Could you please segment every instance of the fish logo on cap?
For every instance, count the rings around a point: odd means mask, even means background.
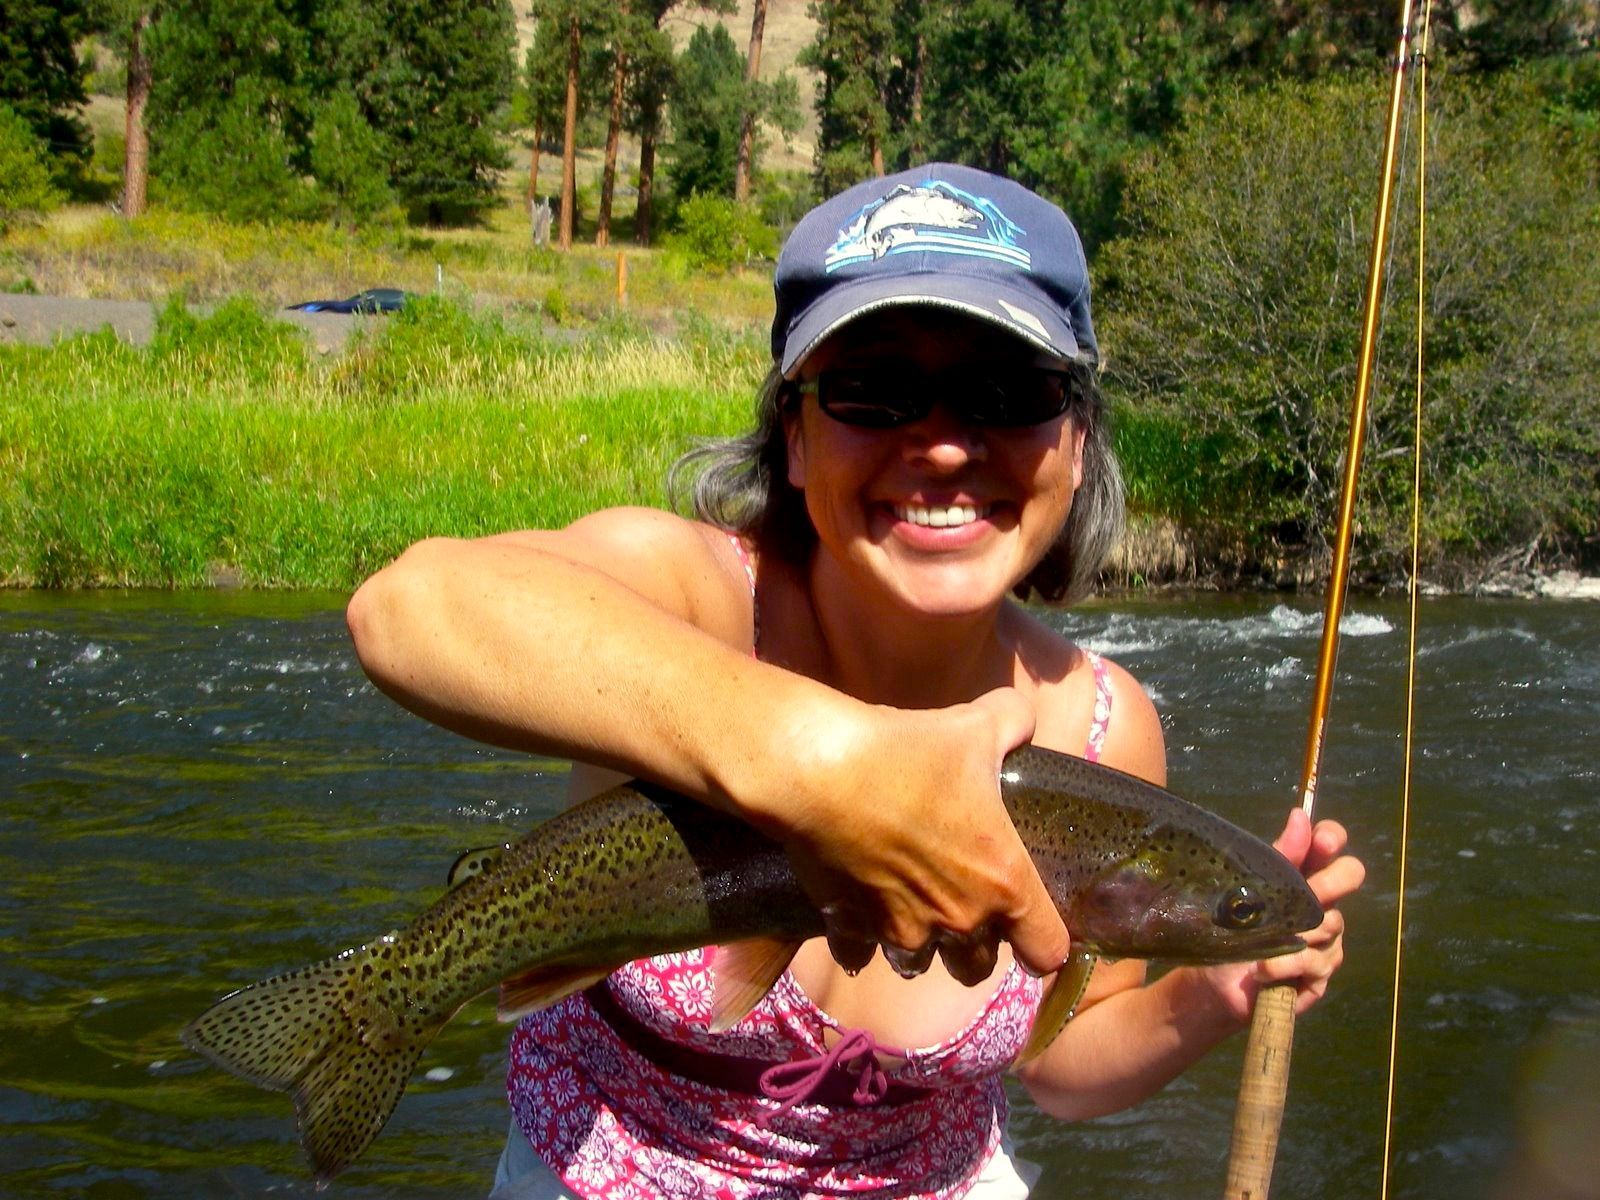
[[[914,187],[901,183],[881,198],[862,207],[844,226],[823,260],[826,274],[852,264],[877,261],[893,255],[910,252],[946,253],[994,259],[1029,271],[1032,256],[1017,243],[1024,232],[990,200],[973,195],[943,181],[933,180]]]

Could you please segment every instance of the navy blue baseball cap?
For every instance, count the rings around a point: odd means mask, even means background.
[[[938,162],[856,185],[812,209],[794,228],[781,251],[775,273],[776,310],[772,330],[772,354],[784,377],[793,378],[797,367],[824,339],[854,319],[890,306],[923,305],[953,310],[993,324],[1063,359],[1093,363],[1099,358],[1090,311],[1090,287],[1082,241],[1063,210],[1014,181],[969,167]]]

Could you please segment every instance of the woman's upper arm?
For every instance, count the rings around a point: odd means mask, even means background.
[[[657,607],[733,645],[749,644],[751,621],[750,588],[736,552],[726,532],[662,511],[638,506],[600,510],[557,530],[522,530],[470,540],[432,539],[416,545],[367,583],[352,601],[352,625],[358,620],[365,592],[380,580],[391,589],[409,579],[430,591],[439,586],[469,586],[474,577],[497,585],[512,577],[521,588],[538,589],[544,562],[565,562],[602,574]],[[490,555],[500,560],[491,573],[483,559]]]
[[[751,625],[750,586],[729,533],[654,508],[617,507],[588,514],[560,530],[515,532],[484,539],[487,543],[521,547],[546,552],[603,573],[673,615],[733,643],[748,642]]]

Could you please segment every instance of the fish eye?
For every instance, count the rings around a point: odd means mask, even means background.
[[[1216,914],[1217,923],[1231,929],[1249,929],[1259,924],[1263,917],[1266,907],[1265,902],[1249,886],[1241,885],[1228,891],[1219,902]]]

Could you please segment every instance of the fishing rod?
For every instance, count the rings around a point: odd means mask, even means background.
[[[1396,50],[1378,200],[1369,265],[1361,344],[1316,680],[1302,770],[1300,803],[1309,818],[1314,810],[1339,640],[1339,629],[1348,588],[1356,490],[1367,421],[1367,407],[1376,352],[1404,80],[1411,42],[1411,0],[1401,0],[1400,33]],[[1224,1200],[1267,1200],[1284,1110],[1295,1026],[1296,987],[1287,983],[1264,987],[1257,996],[1245,1054],[1231,1143]]]

